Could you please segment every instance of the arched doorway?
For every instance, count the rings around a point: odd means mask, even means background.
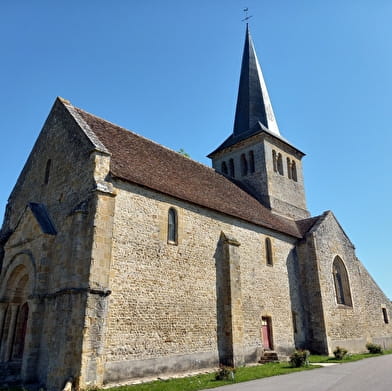
[[[28,256],[22,254],[19,261],[14,261],[5,275],[5,284],[1,289],[2,294],[0,298],[2,303],[2,320],[0,323],[0,363],[18,362],[21,367],[22,363],[29,314],[29,307],[27,299],[31,292],[31,278],[29,278],[29,271],[22,259]]]
[[[24,346],[26,334],[28,317],[29,309],[28,304],[26,301],[19,309],[17,319],[15,331],[14,341],[12,349],[11,359],[20,360],[23,358]]]

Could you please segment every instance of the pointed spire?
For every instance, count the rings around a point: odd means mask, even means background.
[[[275,135],[280,136],[279,129],[274,114],[262,72],[258,61],[247,23],[246,28],[246,35],[241,70],[239,87],[233,133],[236,137],[251,130],[256,127],[260,129],[259,122]]]

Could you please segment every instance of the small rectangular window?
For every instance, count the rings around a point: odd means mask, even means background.
[[[386,308],[382,308],[383,316],[385,325],[386,324],[390,323],[389,322],[389,320]]]

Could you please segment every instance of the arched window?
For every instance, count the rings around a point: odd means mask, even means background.
[[[277,166],[277,155],[275,150],[272,151],[273,168],[274,172],[277,172],[278,171]]]
[[[352,306],[352,302],[350,289],[348,276],[346,268],[343,262],[340,257],[336,256],[333,263],[333,274],[335,289],[336,299],[338,304],[344,304],[342,305]]]
[[[383,307],[382,310],[384,322],[386,324],[390,323],[389,322],[388,314],[386,308]]]
[[[50,173],[51,165],[51,159],[48,159],[46,165],[45,171],[44,184],[48,184],[49,182]]]
[[[296,164],[294,160],[291,163],[291,176],[293,180],[297,182],[297,175]]]
[[[270,266],[274,265],[273,264],[273,261],[272,246],[270,238],[267,237],[265,240],[265,248],[266,264]]]
[[[282,175],[284,174],[283,167],[283,161],[281,153],[278,153],[277,158],[277,169],[279,174]]]
[[[223,163],[222,161],[221,168],[221,172],[224,174],[228,174],[228,171],[227,166],[225,160]]]
[[[292,179],[292,175],[290,174],[292,174],[291,167],[291,161],[289,157],[287,157],[287,168],[288,178],[291,179]]]
[[[241,174],[242,176],[246,176],[248,173],[248,167],[247,160],[245,154],[242,154],[241,157]]]
[[[254,153],[253,151],[249,151],[248,155],[249,161],[249,171],[250,173],[254,173],[255,171]]]
[[[178,226],[177,212],[174,208],[170,208],[168,212],[168,235],[167,240],[168,238],[168,243],[177,244]]]
[[[235,176],[234,160],[232,159],[230,159],[229,162],[229,175],[234,178]]]

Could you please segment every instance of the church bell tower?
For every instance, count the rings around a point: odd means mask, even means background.
[[[309,216],[306,205],[301,161],[304,154],[281,136],[275,117],[264,79],[256,54],[251,36],[247,24],[236,109],[233,132],[218,148],[207,156],[212,159],[213,168],[233,181],[257,199],[274,213],[293,219],[303,219]]]

